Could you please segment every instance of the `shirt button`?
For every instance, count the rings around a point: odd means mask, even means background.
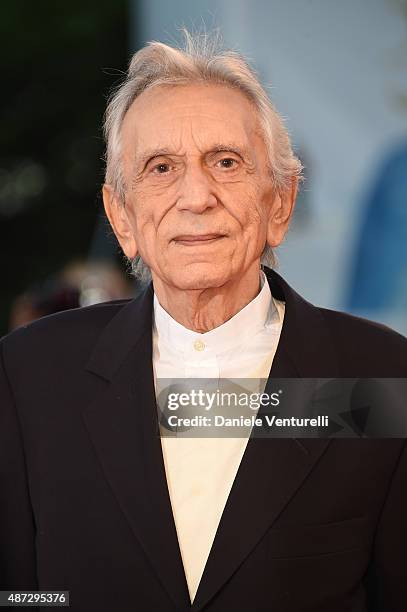
[[[196,340],[193,345],[195,350],[198,351],[203,351],[205,348],[205,343],[200,340]]]

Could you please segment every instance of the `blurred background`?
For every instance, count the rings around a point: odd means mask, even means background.
[[[279,271],[306,299],[325,307],[343,310],[382,322],[407,335],[407,0],[194,0],[128,0],[58,3],[45,0],[35,3],[18,0],[2,2],[0,23],[2,96],[1,101],[0,200],[1,278],[0,335],[32,319],[64,309],[135,295],[139,289],[126,272],[122,255],[104,216],[99,190],[103,181],[103,143],[101,127],[107,94],[122,78],[131,54],[152,38],[171,43],[180,42],[179,27],[196,30],[220,28],[227,46],[240,50],[254,65],[288,127],[297,153],[305,166],[305,177],[292,226],[284,245],[278,249]]]

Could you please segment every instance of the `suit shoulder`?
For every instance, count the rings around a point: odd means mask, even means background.
[[[82,344],[90,342],[96,338],[103,327],[131,300],[127,299],[121,299],[63,311],[42,317],[28,324],[22,326],[4,336],[0,341],[4,350],[11,353],[30,350],[31,347],[37,347],[43,350],[53,346],[78,341]]]
[[[345,368],[350,364],[357,363],[364,366],[366,376],[375,376],[390,377],[407,376],[407,338],[394,330],[383,324],[343,312],[322,308],[317,309],[322,315],[328,327],[333,342]]]
[[[391,328],[381,323],[340,311],[332,310],[325,308],[318,308],[331,329],[337,331],[337,333],[354,334],[358,337],[362,337],[366,339],[371,339],[375,342],[379,341],[392,344],[403,346],[407,349],[407,338]]]

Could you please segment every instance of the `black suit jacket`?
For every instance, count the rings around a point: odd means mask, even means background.
[[[0,375],[0,589],[70,589],[71,611],[179,611],[191,609],[167,488],[158,432],[153,379],[151,330],[153,290],[151,286],[138,297],[69,311],[44,318],[5,337],[1,343],[2,363]],[[322,612],[407,611],[407,458],[404,439],[250,439],[229,496],[192,610],[224,611]],[[265,269],[273,296],[286,301],[286,316],[270,377],[405,377],[407,373],[407,340],[385,327],[344,314],[315,307],[297,295],[277,273]]]

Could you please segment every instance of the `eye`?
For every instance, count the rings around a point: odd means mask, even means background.
[[[237,165],[237,161],[235,159],[231,158],[224,158],[220,160],[216,163],[222,168],[225,169],[229,169],[233,168]]]
[[[152,171],[157,174],[164,174],[170,171],[170,165],[167,163],[162,162],[153,167]]]

